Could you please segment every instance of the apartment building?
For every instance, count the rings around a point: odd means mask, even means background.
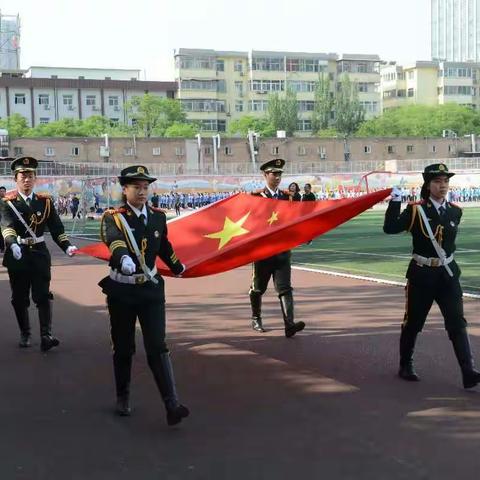
[[[17,113],[25,117],[31,127],[65,118],[82,119],[97,115],[108,117],[113,124],[130,122],[124,105],[135,96],[140,96],[147,92],[160,96],[174,98],[176,87],[174,82],[141,81],[139,70],[58,68],[44,67],[31,67],[28,71],[2,72],[0,79],[0,119]]]
[[[225,131],[230,121],[245,115],[264,116],[268,108],[268,94],[282,92],[291,89],[296,92],[299,105],[298,133],[308,135],[311,131],[311,113],[314,109],[314,95],[316,82],[321,74],[328,75],[331,82],[331,95],[338,86],[338,81],[346,72],[357,85],[361,102],[365,109],[367,118],[380,114],[379,72],[380,58],[376,55],[344,55],[340,58],[334,53],[276,52],[268,51],[232,52],[181,48],[175,56],[176,78],[178,89],[178,95],[187,113],[188,119],[199,123],[204,131]]]
[[[392,62],[381,67],[381,80],[380,89],[382,100],[382,111],[393,108],[410,104],[433,105],[440,105],[448,103],[455,103],[476,109],[480,107],[480,64],[471,62],[447,62],[419,61],[414,64],[404,67]]]

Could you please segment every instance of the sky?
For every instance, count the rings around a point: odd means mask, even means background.
[[[142,70],[142,79],[155,80],[174,80],[173,51],[182,48],[202,48],[243,51],[256,50],[377,54],[385,61],[395,60],[401,64],[430,59],[430,0],[160,0],[1,0],[0,6],[2,14],[19,14],[21,18],[21,68],[36,66],[111,68],[132,68]]]

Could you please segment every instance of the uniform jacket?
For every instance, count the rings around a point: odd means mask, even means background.
[[[102,219],[101,233],[103,242],[110,248],[111,256],[109,264],[112,269],[121,273],[121,260],[124,255],[130,256],[137,266],[135,274],[143,274],[142,269],[134,251],[123,230],[122,225],[118,217],[122,215],[126,220],[135,238],[139,249],[144,255],[146,265],[151,271],[154,267],[158,255],[174,274],[182,273],[183,265],[177,257],[171,244],[168,239],[166,217],[163,211],[147,206],[147,225],[142,222],[127,204],[116,210],[107,210]],[[142,284],[126,284],[115,281],[109,277],[103,278],[99,284],[107,296],[117,297],[123,302],[130,297],[133,301],[142,298],[152,300],[164,300],[164,281],[157,273],[158,284],[148,281]]]
[[[283,263],[287,261],[289,262],[291,257],[291,251],[289,250],[260,261],[261,262]],[[272,199],[272,195],[267,187],[262,188],[264,189],[251,193],[255,196],[259,196]],[[278,189],[278,200],[285,200],[290,201],[290,195],[286,192],[282,190]]]
[[[21,245],[22,255],[21,260],[15,260],[9,247],[13,243],[17,243],[17,237],[29,238],[31,235],[7,203],[9,199],[22,216],[25,222],[33,231],[37,237],[42,237],[47,229],[50,233],[53,239],[61,249],[65,252],[71,244],[65,232],[64,227],[55,209],[52,199],[47,195],[33,194],[30,207],[19,194],[15,193],[5,197],[0,202],[1,231],[5,241],[5,252],[2,264],[9,269],[16,270],[32,269],[31,261],[38,267],[50,267],[51,262],[49,252],[44,241],[31,246]]]
[[[416,203],[411,203],[401,212],[401,202],[390,202],[385,215],[384,232],[388,234],[394,234],[406,231],[412,235],[412,252],[425,257],[439,257],[436,252],[426,230],[420,215],[417,209],[421,206],[424,210],[435,238],[448,257],[454,253],[456,248],[455,241],[462,215],[462,209],[454,204],[445,201],[446,213],[441,219],[434,205],[429,201],[423,201]],[[445,271],[444,267],[420,267],[412,259],[407,274],[407,278],[411,278],[412,274],[419,273],[419,268],[425,273],[433,268],[438,271]],[[449,264],[455,277],[460,276],[460,270],[455,261]]]

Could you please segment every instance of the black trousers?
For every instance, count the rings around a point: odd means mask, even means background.
[[[47,302],[52,298],[50,291],[50,286],[51,274],[50,269],[46,270],[40,269],[33,269],[29,271],[20,270],[16,271],[8,269],[8,271],[12,294],[11,300],[12,304],[21,307],[30,305],[30,290],[32,295],[32,299],[37,306]]]
[[[254,263],[253,266],[253,274],[252,283],[250,288],[250,292],[262,295],[266,290],[268,286],[269,280],[273,277],[274,286],[277,293],[280,296],[292,291],[291,280],[291,252],[287,251],[282,253]]]
[[[417,334],[422,330],[429,312],[432,306],[434,301],[438,304],[444,319],[445,328],[449,334],[454,333],[466,327],[467,323],[464,317],[462,290],[458,277],[450,278],[443,267],[422,267],[430,270],[423,272],[421,282],[414,276],[408,280],[406,287],[406,304],[403,328]],[[429,277],[427,283],[425,276]]]
[[[120,356],[132,356],[135,352],[135,328],[137,317],[139,321],[142,331],[145,349],[148,356],[169,352],[165,340],[165,303],[161,302],[138,303],[126,304],[114,299],[107,297],[107,303],[110,316],[111,330],[111,337],[113,345],[114,354]]]

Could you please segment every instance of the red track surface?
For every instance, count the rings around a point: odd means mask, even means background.
[[[58,350],[45,355],[39,353],[36,312],[31,309],[35,346],[25,352],[16,348],[17,330],[9,300],[9,287],[6,272],[0,269],[0,312],[3,326],[0,341],[0,411],[2,415],[0,435],[0,480],[21,479],[103,479],[405,479],[475,478],[478,474],[480,438],[480,392],[466,392],[461,388],[459,371],[436,307],[420,340],[416,362],[423,381],[412,385],[396,378],[398,332],[403,308],[403,289],[297,271],[293,273],[298,318],[305,320],[308,328],[293,339],[284,339],[278,302],[272,289],[265,294],[264,322],[270,332],[258,335],[249,328],[248,286],[251,272],[247,267],[216,276],[197,279],[167,279],[169,338],[181,400],[191,408],[191,416],[177,428],[167,428],[163,408],[146,363],[139,333],[133,374],[132,399],[135,414],[130,418],[119,418],[111,414],[114,396],[107,317],[103,297],[96,283],[108,271],[106,264],[90,258],[68,259],[53,246],[54,328],[62,343]],[[466,301],[466,314],[471,323],[472,343],[480,364],[479,301]]]

